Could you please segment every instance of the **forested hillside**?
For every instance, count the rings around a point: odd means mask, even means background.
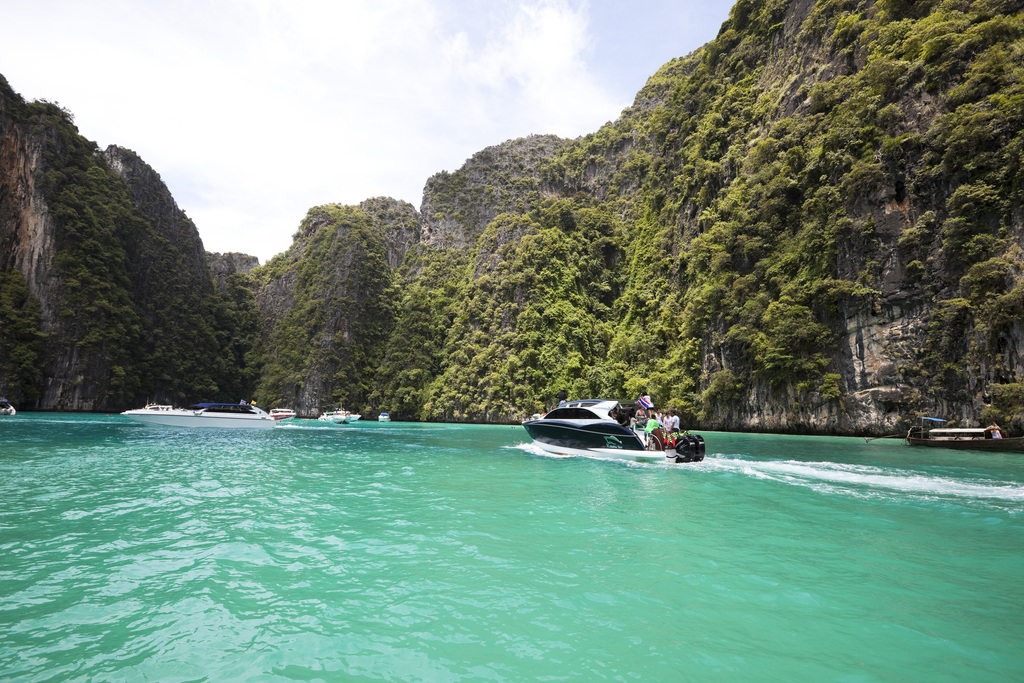
[[[184,301],[145,289],[151,275],[201,261],[170,224],[153,221],[162,212],[115,160],[128,152],[99,154],[70,133],[67,114],[46,103],[25,104],[8,91],[4,127],[0,313],[0,380],[40,397],[62,382],[96,399],[82,408],[109,406],[170,383],[191,400],[251,387],[260,403],[292,406],[307,416],[335,406],[422,420],[515,421],[549,405],[555,394],[632,398],[644,391],[700,428],[839,433],[890,433],[918,413],[934,413],[968,423],[995,420],[1024,432],[1024,181],[1023,2],[998,1],[739,1],[713,42],[660,68],[618,120],[576,141],[538,135],[481,150],[460,169],[427,179],[421,209],[380,197],[358,205],[311,208],[288,251],[264,266],[229,276],[232,287],[195,286]],[[28,174],[44,191],[62,255],[35,277],[32,224],[12,219],[15,196],[10,133],[30,126],[48,146],[41,173]],[[173,335],[176,320],[195,338],[234,349],[225,366],[202,366],[198,356],[143,334],[154,326]],[[67,359],[74,347],[99,371],[79,378],[49,356]],[[85,322],[52,311],[77,310],[100,298],[107,303]],[[87,217],[102,203],[108,227]],[[90,224],[88,239],[67,241]]]
[[[0,392],[23,408],[103,410],[153,401],[183,403],[201,396],[226,399],[251,394],[257,376],[245,359],[256,335],[253,299],[247,283],[223,293],[215,291],[202,244],[194,225],[178,208],[156,173],[132,152],[111,146],[104,152],[78,134],[70,113],[49,102],[25,103],[0,76],[0,349]]]
[[[1020,78],[1023,60],[1021,3],[740,2],[712,44],[664,66],[618,121],[585,138],[553,149],[539,165],[539,183],[529,208],[503,208],[469,250],[445,251],[452,273],[407,293],[403,315],[436,321],[415,335],[406,329],[401,348],[432,350],[401,361],[418,370],[397,384],[398,365],[390,368],[380,402],[425,419],[510,419],[539,409],[561,388],[573,395],[634,396],[645,390],[702,427],[812,431],[884,431],[921,410],[964,420],[1020,421],[1024,388],[1021,381],[1022,96]],[[481,186],[501,185],[496,177],[458,186],[463,215],[480,214]],[[443,349],[436,338],[439,326],[447,326]]]

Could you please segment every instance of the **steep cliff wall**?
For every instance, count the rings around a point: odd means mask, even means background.
[[[60,282],[52,275],[55,246],[45,201],[35,184],[36,174],[41,165],[42,146],[32,136],[28,128],[18,123],[24,115],[25,104],[9,87],[6,81],[0,76],[0,280],[0,393],[21,405],[37,401],[42,391],[43,374],[42,367],[46,334],[56,329],[55,292]]]
[[[21,391],[23,397],[33,399],[37,408],[98,409],[110,394],[124,390],[123,377],[113,371],[125,358],[124,336],[119,340],[99,329],[111,320],[107,315],[124,302],[117,294],[98,303],[88,296],[103,277],[110,263],[95,270],[75,271],[76,247],[92,236],[79,233],[83,218],[78,209],[94,187],[86,187],[74,197],[64,191],[74,182],[73,176],[85,173],[77,161],[89,153],[77,137],[69,113],[46,102],[27,104],[0,78],[0,215],[0,263],[7,272],[18,272],[40,311],[40,333],[48,342],[43,353],[36,355],[39,382],[33,391]],[[11,345],[9,338],[3,354],[8,357],[26,352],[24,344]],[[115,269],[126,269],[116,252],[109,259]],[[131,327],[134,318],[130,310],[122,322]],[[106,239],[101,227],[97,245]]]
[[[432,176],[426,183],[420,212],[422,216],[422,242],[436,248],[471,248],[490,222],[501,212],[523,213],[539,205],[541,200],[540,166],[567,143],[564,139],[549,135],[535,135],[506,142],[483,150],[472,156],[462,167],[451,173],[444,171]]]
[[[20,345],[30,347],[34,322],[57,335],[47,381],[72,397],[58,401],[48,383],[46,405],[85,405],[88,396],[128,395],[128,376],[156,384],[202,362],[154,342],[152,329],[173,335],[174,324],[234,349],[231,365],[259,378],[258,400],[314,413],[341,404],[358,410],[384,408],[400,417],[439,420],[516,420],[544,407],[559,389],[575,395],[654,396],[659,405],[679,409],[691,427],[821,433],[893,433],[922,411],[971,423],[998,419],[1024,431],[1024,169],[1023,2],[1011,1],[780,0],[768,3],[738,2],[714,42],[659,69],[617,121],[575,141],[539,136],[504,143],[475,154],[462,168],[429,178],[419,214],[409,205],[377,197],[354,207],[312,208],[289,251],[250,273],[214,257],[221,300],[208,299],[212,286],[187,278],[203,296],[177,309],[152,283],[179,268],[197,274],[202,253],[189,222],[155,184],[155,175],[125,151],[109,150],[101,169],[116,169],[128,207],[97,228],[82,221],[95,197],[119,191],[74,175],[92,152],[67,133],[68,114],[46,103],[7,104],[0,203],[2,263],[39,297],[37,314],[28,295],[0,302],[0,310],[17,310]],[[224,387],[229,367],[194,374],[190,386]],[[247,324],[260,326],[258,345],[235,344]],[[125,344],[149,358],[130,374]],[[74,294],[82,290],[108,301],[99,308]],[[104,263],[89,250],[100,243]]]
[[[506,203],[489,190],[497,170],[515,163],[515,145],[492,147],[455,172],[428,181],[422,210],[427,244],[462,251],[455,293],[431,289],[444,306],[429,308],[420,295],[403,310],[399,329],[420,329],[424,350],[437,348],[425,339],[439,320],[450,320],[440,366],[431,350],[405,386],[391,386],[383,399],[401,403],[403,394],[419,396],[422,416],[437,419],[517,418],[562,388],[585,394],[633,395],[645,390],[704,428],[841,433],[888,433],[903,427],[917,412],[934,412],[966,422],[1005,418],[1024,428],[1020,326],[1024,263],[1021,258],[1021,95],[1020,2],[971,3],[795,2],[739,3],[713,43],[660,69],[618,121],[577,141],[553,143],[526,173],[526,201]],[[563,285],[556,293],[537,289],[527,250],[545,240],[546,273]],[[608,229],[586,235],[594,209],[614,218]],[[577,257],[562,256],[553,228],[570,238]],[[580,270],[599,280],[581,300]],[[550,347],[546,362],[537,363],[537,351]]]
[[[107,411],[153,400],[179,403],[202,398],[236,396],[255,380],[242,360],[247,342],[238,344],[245,301],[216,294],[197,229],[180,210],[155,172],[131,151],[110,146],[103,154],[78,134],[69,112],[46,102],[26,103],[0,78],[0,263],[5,289],[0,306],[6,318],[16,318],[17,340],[10,333],[11,319],[0,320],[0,357],[18,359],[20,377],[31,364],[37,372],[30,387],[20,387],[22,408]],[[0,383],[10,386],[13,371],[0,362]],[[28,294],[10,301],[6,290],[23,284]],[[39,320],[36,333],[27,328],[35,317]]]
[[[257,304],[261,313],[264,367],[257,395],[271,406],[292,406],[301,416],[314,417],[325,410],[342,406],[361,409],[367,404],[388,335],[392,330],[395,304],[394,271],[388,261],[397,259],[414,239],[417,224],[410,205],[379,198],[359,207],[331,205],[310,209],[290,249],[253,272]]]
[[[207,252],[206,257],[208,266],[212,275],[216,289],[221,292],[226,291],[228,278],[235,274],[248,274],[260,265],[257,257],[235,252],[221,253],[213,253]]]

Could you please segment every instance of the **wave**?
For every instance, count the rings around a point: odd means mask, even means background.
[[[736,474],[762,480],[809,488],[822,493],[868,498],[888,498],[904,500],[941,501],[964,503],[972,502],[1024,511],[1024,482],[993,479],[964,471],[955,474],[881,466],[822,461],[755,459],[738,455],[710,454],[703,462],[677,465],[662,463],[629,463],[649,468],[679,467],[698,472]],[[520,444],[514,448],[536,455],[558,458],[587,456],[555,456],[531,444]]]
[[[767,460],[761,461],[717,456],[700,463],[709,469],[735,472],[759,478],[812,487],[826,492],[868,496],[886,493],[929,498],[982,500],[1024,504],[1024,486],[1018,481],[999,481],[966,474],[962,476],[947,476],[925,471],[831,462],[805,462],[789,460]]]

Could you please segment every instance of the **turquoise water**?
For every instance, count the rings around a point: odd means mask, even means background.
[[[13,681],[407,681],[1001,681],[1024,680],[1024,457],[908,448],[895,441],[709,433],[707,461],[694,465],[639,464],[542,455],[519,427],[385,424],[327,427],[311,420],[270,431],[152,429],[115,416],[22,413],[0,422],[0,678]]]

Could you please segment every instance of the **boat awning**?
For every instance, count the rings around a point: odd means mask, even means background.
[[[936,429],[931,429],[929,433],[933,435],[984,435],[986,431],[984,428],[938,428]]]
[[[919,419],[926,420],[936,422],[947,422],[947,420],[938,418],[928,417],[922,417]]]

